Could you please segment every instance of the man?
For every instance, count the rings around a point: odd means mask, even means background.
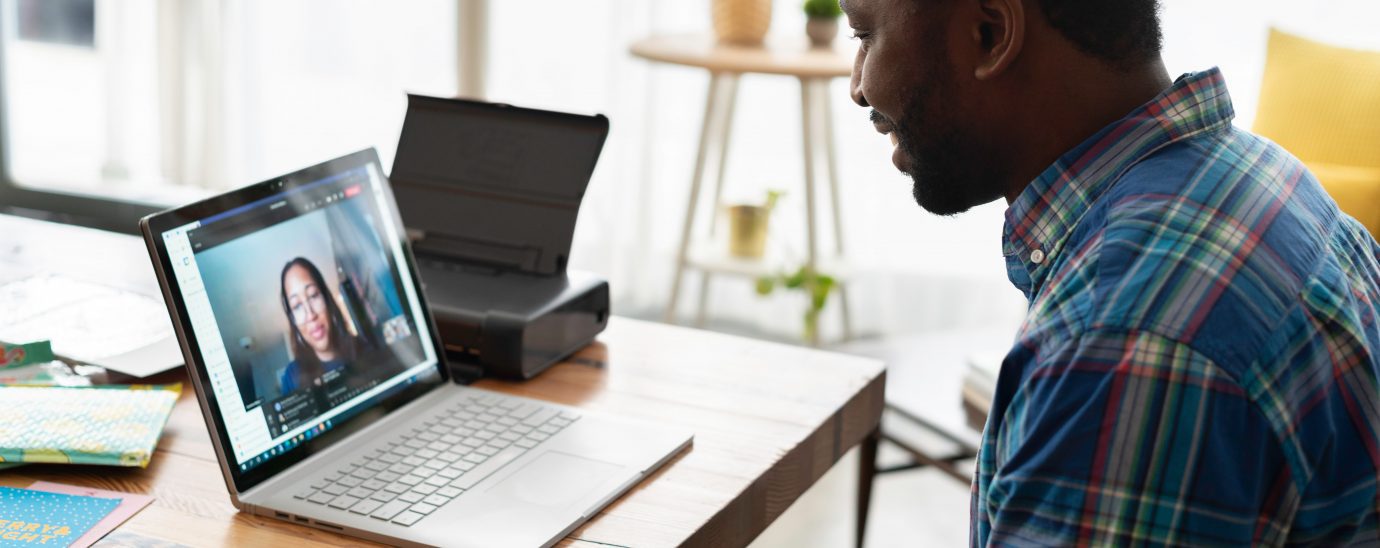
[[[1380,388],[1377,384],[1380,299],[1380,248],[1358,223],[1341,212],[1302,165],[1280,147],[1231,126],[1232,107],[1223,78],[1215,69],[1170,80],[1160,59],[1160,37],[1155,0],[844,0],[843,7],[860,42],[851,86],[854,99],[896,143],[892,161],[914,180],[914,199],[930,212],[947,215],[1002,197],[1008,202],[1003,245],[1010,279],[1030,299],[1029,315],[1003,365],[977,464],[972,503],[972,544],[1094,545],[1139,543],[1192,545],[1380,543]]]

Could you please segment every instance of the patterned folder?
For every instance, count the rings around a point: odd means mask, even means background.
[[[181,384],[163,386],[143,385],[86,387],[82,388],[52,387],[0,386],[0,462],[34,462],[146,467],[163,428],[180,393]]]

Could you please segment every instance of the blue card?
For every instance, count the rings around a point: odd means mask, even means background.
[[[121,503],[120,499],[112,499],[69,495],[4,487],[0,487],[0,547],[65,547],[70,545]]]

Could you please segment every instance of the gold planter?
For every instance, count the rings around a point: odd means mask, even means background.
[[[732,256],[743,258],[756,259],[761,258],[764,254],[771,209],[766,207],[753,205],[737,205],[726,208],[729,222],[729,251]]]
[[[712,20],[715,33],[719,41],[726,43],[749,45],[761,44],[766,36],[771,20],[772,0],[712,0]]]

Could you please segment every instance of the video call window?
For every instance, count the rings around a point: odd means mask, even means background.
[[[338,182],[314,187],[219,222],[206,224],[188,234],[246,411],[261,406],[271,434],[279,436],[413,366],[426,358],[412,311],[400,291],[399,270],[391,253],[378,236],[383,218],[365,188],[376,175],[363,168]]]

